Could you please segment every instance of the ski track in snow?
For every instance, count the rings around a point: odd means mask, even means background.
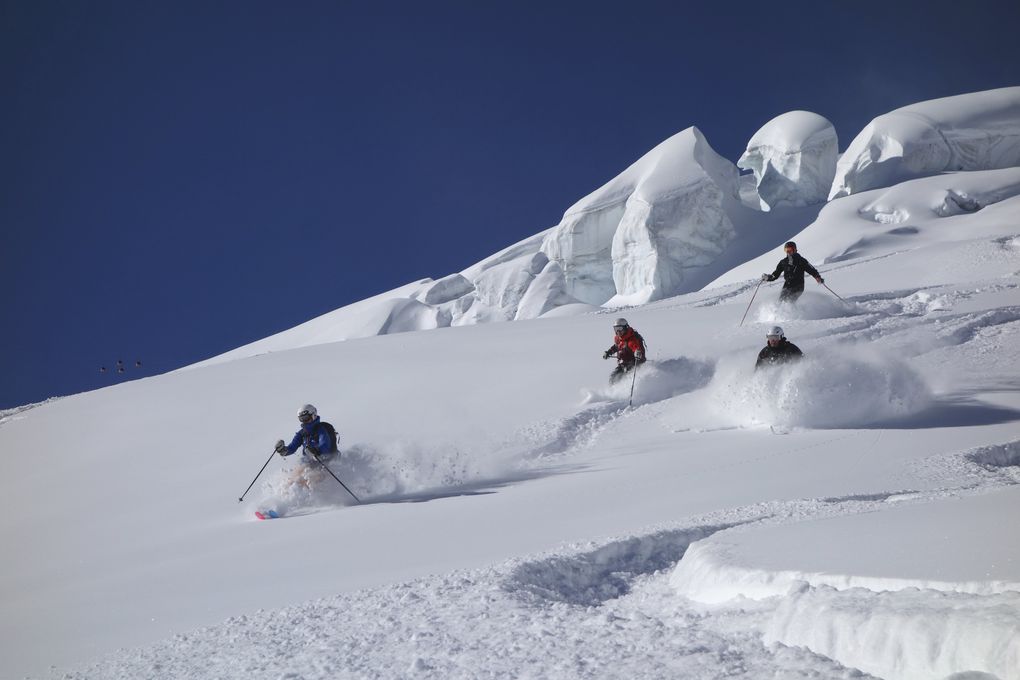
[[[556,677],[587,678],[682,677],[697,680],[713,678],[872,678],[801,647],[788,647],[769,639],[775,626],[787,626],[800,615],[809,623],[820,606],[835,616],[863,617],[869,612],[897,618],[902,626],[915,625],[911,616],[929,616],[931,601],[942,603],[948,616],[971,612],[994,631],[1020,625],[1016,607],[1020,594],[975,595],[917,590],[884,591],[797,586],[788,597],[754,601],[741,598],[719,605],[701,605],[678,597],[668,584],[669,573],[693,541],[736,527],[773,524],[875,511],[890,504],[916,504],[986,492],[1020,483],[1020,440],[925,459],[919,466],[928,477],[948,484],[928,491],[903,490],[813,499],[765,502],[710,514],[623,538],[563,547],[543,555],[511,560],[491,568],[461,571],[238,617],[140,649],[120,651],[96,663],[64,672],[64,680],[138,677],[189,680],[233,678],[307,680],[315,678],[535,678]],[[911,611],[910,599],[924,603]],[[988,619],[992,607],[999,619]]]

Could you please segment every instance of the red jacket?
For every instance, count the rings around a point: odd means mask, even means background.
[[[630,364],[636,361],[643,362],[645,359],[645,347],[643,339],[639,333],[629,326],[626,331],[621,335],[614,336],[614,344],[610,347],[608,351],[610,355],[616,354],[619,362],[626,364]]]

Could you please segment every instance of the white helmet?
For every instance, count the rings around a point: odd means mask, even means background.
[[[783,329],[779,326],[774,326],[767,332],[766,336],[767,338],[776,337],[781,338],[785,337]]]
[[[298,418],[300,422],[305,423],[311,422],[317,415],[317,410],[315,406],[310,404],[305,404],[298,410]]]
[[[619,327],[623,327],[625,328],[629,326],[628,321],[624,318],[617,318],[613,324],[614,328]]]

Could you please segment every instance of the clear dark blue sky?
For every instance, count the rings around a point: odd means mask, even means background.
[[[180,367],[287,328],[327,311],[422,277],[447,275],[557,222],[566,207],[607,180],[660,141],[694,123],[721,154],[735,161],[750,135],[771,117],[792,109],[814,110],[834,122],[844,146],[871,118],[896,107],[930,98],[1020,83],[1020,2],[699,3],[581,2],[181,2],[0,1],[0,408]],[[119,359],[143,368],[101,375]]]

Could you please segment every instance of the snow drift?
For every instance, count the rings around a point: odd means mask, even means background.
[[[846,347],[814,351],[801,345],[808,356],[797,362],[775,367],[764,367],[752,373],[754,358],[728,359],[720,369],[710,388],[710,400],[719,414],[734,425],[756,424],[820,428],[863,427],[879,425],[921,412],[932,404],[932,393],[918,373],[902,362],[870,355],[866,350]]]
[[[717,533],[692,544],[670,575],[670,584],[683,596],[703,603],[721,603],[737,598],[781,600],[764,628],[764,642],[804,647],[880,677],[908,680],[943,677],[966,671],[990,673],[1002,680],[1020,678],[1020,585],[1015,564],[1018,553],[1016,543],[997,540],[998,529],[984,519],[1010,515],[1020,497],[1020,489],[1014,484],[993,493],[922,504],[911,502],[915,494],[883,494],[859,497],[871,512]],[[799,551],[804,544],[814,546],[812,551]]]
[[[1011,87],[926,101],[900,108],[876,118],[858,134],[839,160],[829,196],[830,200],[871,189],[889,186],[910,179],[941,172],[995,169],[1020,165],[1020,87]]]
[[[838,138],[833,125],[825,117],[806,111],[791,111],[772,119],[753,135],[737,164],[742,169],[752,171],[762,210],[769,210],[780,205],[803,206],[825,202],[835,175],[838,152]]]

